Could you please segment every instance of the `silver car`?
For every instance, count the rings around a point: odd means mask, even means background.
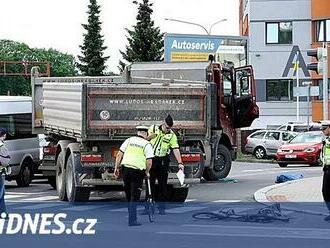
[[[285,131],[275,130],[258,130],[247,137],[245,148],[245,152],[253,154],[257,159],[261,159],[265,158],[269,156],[275,156],[277,151],[280,146],[286,143],[296,136],[297,133]]]

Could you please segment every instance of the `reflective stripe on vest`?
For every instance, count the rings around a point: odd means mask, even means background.
[[[146,169],[146,158],[144,153],[144,149],[148,143],[149,142],[141,138],[135,137],[129,138],[129,142],[123,157],[121,164],[127,167],[142,170]]]
[[[169,154],[170,152],[170,142],[174,135],[175,135],[172,130],[167,134],[162,132],[160,128],[158,126],[154,126],[154,132],[156,135],[156,137],[149,142],[153,145],[154,153],[154,155],[158,157],[163,157]]]
[[[325,145],[324,145],[325,147],[323,149],[323,166],[330,166],[330,145],[327,141]]]

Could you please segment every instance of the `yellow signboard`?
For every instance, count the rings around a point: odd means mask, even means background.
[[[211,53],[206,53],[182,52],[171,52],[171,61],[174,62],[193,62],[208,61],[209,55]]]

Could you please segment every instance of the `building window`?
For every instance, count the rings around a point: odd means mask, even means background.
[[[289,101],[293,100],[293,81],[291,80],[267,80],[266,83],[266,100],[269,101]]]
[[[274,22],[270,23],[266,23],[266,43],[269,44],[292,44],[292,22]]]
[[[323,80],[317,80],[317,84],[319,87],[319,96],[316,98],[319,100],[323,100]],[[330,99],[330,81],[328,81],[328,99]]]
[[[315,41],[320,42],[330,41],[330,19],[326,20],[320,20],[315,22],[316,27],[315,31],[316,29]]]

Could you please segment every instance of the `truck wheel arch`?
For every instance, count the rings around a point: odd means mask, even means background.
[[[217,145],[221,144],[227,147],[229,151],[230,149],[230,151],[232,150],[232,146],[231,142],[229,138],[226,134],[222,134],[218,144]]]
[[[231,167],[232,159],[231,152],[233,149],[229,138],[226,134],[222,133],[223,134],[219,134],[214,137],[214,143],[215,143],[212,148],[212,154],[210,164],[204,171],[203,176],[207,181],[216,181],[227,176],[230,171]],[[224,159],[224,165],[223,163],[224,168],[220,171],[218,170],[219,166],[218,166],[216,158],[220,153]]]
[[[28,187],[30,184],[34,176],[34,170],[33,165],[34,163],[33,158],[31,154],[25,154],[22,160],[21,160],[19,173],[18,174],[16,177],[16,181],[18,186],[21,187]],[[27,172],[28,174],[25,173],[25,170],[29,170]],[[29,177],[25,177],[28,175],[29,175]]]
[[[72,141],[66,140],[60,140],[57,144],[57,148],[56,153],[55,164],[61,151],[66,151],[66,150],[68,146],[71,142]],[[67,157],[68,156],[63,157],[66,159]],[[63,162],[65,162],[64,160]]]

